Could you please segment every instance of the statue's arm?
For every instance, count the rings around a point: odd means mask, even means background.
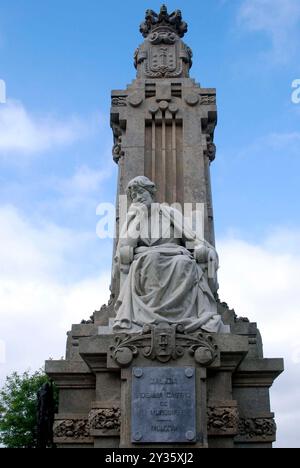
[[[208,284],[210,288],[213,293],[217,292],[219,288],[217,273],[219,266],[219,258],[216,249],[206,241],[205,242],[196,246],[194,252],[194,257],[197,262],[201,267],[204,266],[207,278]]]
[[[113,276],[115,277],[120,271],[124,273],[128,273],[131,264],[134,258],[134,251],[137,245],[139,237],[138,233],[137,218],[137,214],[133,211],[129,212],[126,221],[122,227],[115,257],[114,262]]]

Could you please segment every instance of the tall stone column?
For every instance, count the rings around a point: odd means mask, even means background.
[[[119,168],[117,202],[118,207],[119,195],[124,195],[128,182],[136,176],[145,175],[155,182],[157,189],[157,202],[170,204],[179,203],[183,208],[185,203],[193,204],[194,211],[197,204],[201,204],[204,215],[204,238],[214,246],[215,240],[210,175],[210,164],[215,158],[214,132],[217,121],[216,92],[214,88],[203,88],[188,76],[192,63],[192,50],[181,40],[187,30],[187,24],[183,22],[179,9],[170,16],[164,6],[158,15],[151,11],[147,11],[145,21],[139,28],[145,40],[134,53],[134,62],[137,72],[136,79],[124,90],[112,90],[111,109],[111,124],[114,138],[113,157]],[[117,208],[116,231],[119,232],[119,212]],[[115,297],[118,293],[118,286],[113,283],[113,293]]]

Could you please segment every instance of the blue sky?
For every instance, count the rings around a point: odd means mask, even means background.
[[[116,186],[116,167],[111,158],[112,135],[109,126],[110,90],[123,88],[134,79],[133,51],[143,41],[138,29],[146,8],[158,10],[161,3],[155,0],[104,3],[96,0],[2,0],[0,7],[0,78],[6,82],[7,104],[0,104],[0,278],[0,312],[3,327],[0,336],[7,355],[0,366],[1,377],[12,370],[38,366],[52,353],[56,358],[64,353],[65,332],[72,323],[86,317],[107,299],[111,256],[111,241],[96,238],[97,203],[114,201]],[[223,267],[220,273],[222,297],[242,315],[258,321],[269,357],[285,356],[288,372],[274,388],[273,405],[280,419],[279,445],[293,445],[297,443],[292,431],[300,417],[283,400],[281,392],[289,386],[294,405],[300,365],[300,340],[295,323],[300,323],[294,297],[300,272],[300,222],[298,204],[300,160],[300,105],[292,102],[292,81],[300,78],[299,48],[300,38],[300,0],[236,0],[184,1],[167,1],[168,10],[181,8],[190,30],[184,39],[195,55],[191,76],[204,87],[217,87],[219,119],[215,137],[218,150],[216,160],[212,166],[212,178],[217,242]],[[34,329],[39,339],[30,347],[25,341],[24,328],[30,337]]]
[[[216,136],[219,154],[212,170],[217,234],[222,235],[231,225],[236,225],[246,235],[261,235],[266,229],[279,223],[295,227],[300,221],[294,202],[298,179],[299,107],[291,102],[291,82],[300,75],[297,51],[300,24],[290,27],[290,18],[281,13],[282,25],[277,17],[257,23],[255,5],[269,2],[217,1],[209,2],[190,1],[179,4],[190,27],[186,40],[194,51],[194,65],[190,74],[203,86],[216,87],[218,95],[219,123]],[[32,202],[37,211],[44,209],[47,216],[64,223],[77,222],[78,217],[47,212],[43,202],[55,200],[59,195],[49,180],[49,175],[70,177],[76,168],[85,165],[94,170],[106,169],[111,162],[109,155],[110,138],[109,121],[110,90],[125,87],[134,77],[135,71],[132,65],[132,53],[141,40],[138,28],[148,2],[117,3],[117,8],[94,1],[15,1],[9,2],[4,0],[1,4],[0,38],[1,78],[6,81],[8,98],[19,101],[34,119],[50,116],[61,123],[70,123],[70,118],[78,118],[86,126],[71,140],[72,144],[62,146],[49,144],[48,148],[28,163],[28,158],[9,154],[5,159],[18,164],[1,164],[1,193],[3,200],[11,202],[17,197],[17,203],[32,211]],[[115,187],[110,182],[105,188],[107,198],[112,200]],[[10,187],[11,180],[22,186],[23,191]],[[169,9],[178,7],[178,2],[168,2]],[[275,12],[265,11],[266,15],[280,15],[274,6]],[[158,8],[160,2],[152,1],[153,8]],[[48,183],[35,187],[42,179]],[[111,167],[113,182],[116,168]],[[255,212],[255,232],[253,232],[253,216]],[[35,195],[37,189],[39,193],[37,204]],[[247,3],[254,6],[247,10]]]

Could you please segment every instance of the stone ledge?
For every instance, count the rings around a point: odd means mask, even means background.
[[[264,358],[266,359],[256,359],[246,360],[242,362],[233,376],[233,387],[270,387],[273,383],[276,378],[283,372],[284,368],[284,361],[280,358],[270,359]]]
[[[94,439],[93,437],[81,438],[76,439],[72,438],[56,437],[54,437],[54,443],[58,445],[65,444],[76,444],[76,449],[78,446],[78,444],[88,444],[92,446],[94,446]]]
[[[80,338],[78,337],[83,337],[95,335],[97,334],[97,325],[93,324],[74,324],[73,323],[72,328],[70,333],[73,339]]]
[[[249,361],[245,361],[239,366],[238,371],[240,373],[263,371],[268,372],[278,372],[278,376],[284,369],[284,362],[282,358],[266,358],[262,359],[253,359]]]
[[[90,370],[86,363],[83,361],[61,360],[47,360],[45,366],[45,371],[48,375],[55,374],[67,374],[71,373],[71,374],[75,373],[80,374],[90,374]]]
[[[55,421],[72,420],[86,420],[88,419],[88,415],[85,413],[56,413],[54,417]]]
[[[85,362],[81,361],[54,361],[46,361],[45,371],[50,378],[54,380],[56,384],[59,389],[94,389],[96,384],[96,378],[94,374],[93,375]]]

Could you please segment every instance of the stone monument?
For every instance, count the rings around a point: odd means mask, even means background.
[[[116,236],[114,244],[110,303],[94,313],[90,320],[74,326],[68,334],[66,360],[46,362],[46,371],[59,388],[59,410],[54,423],[54,441],[58,447],[82,447],[131,448],[137,447],[240,448],[271,448],[277,434],[274,416],[270,409],[269,390],[274,380],[283,370],[283,360],[263,358],[262,341],[256,324],[238,316],[227,305],[219,300],[217,275],[218,257],[215,247],[210,171],[210,165],[215,158],[214,133],[217,121],[216,89],[202,87],[188,76],[192,63],[192,50],[181,40],[188,29],[179,10],[169,14],[164,4],[158,13],[148,9],[140,28],[144,41],[134,54],[137,77],[127,89],[112,91],[111,120],[114,140],[113,159],[118,165]],[[130,205],[124,216],[118,200],[127,196]],[[202,222],[200,226],[195,221],[200,211]],[[190,208],[189,222],[183,207]]]

